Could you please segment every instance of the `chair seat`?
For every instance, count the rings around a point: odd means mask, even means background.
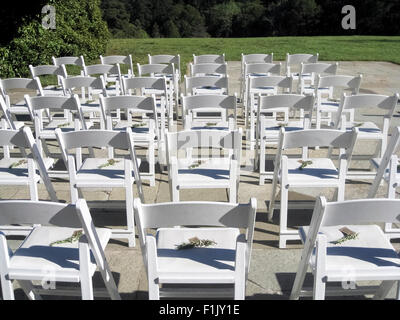
[[[59,281],[67,281],[78,282],[80,278],[78,241],[71,243],[56,244],[50,247],[51,242],[63,240],[71,236],[75,231],[81,229],[42,226],[34,228],[10,259],[10,266],[9,277],[12,279],[23,279],[40,280],[44,279],[51,280],[53,277]],[[95,228],[99,237],[101,248],[105,248],[111,236],[111,232],[109,229]],[[89,268],[92,276],[96,270],[96,264],[92,255]]]
[[[373,276],[377,280],[384,280],[385,278],[394,276],[400,279],[400,260],[399,256],[379,226],[375,225],[351,225],[346,227],[359,234],[357,238],[353,240],[348,240],[339,244],[335,244],[335,242],[345,236],[338,230],[345,226],[323,227],[319,232],[327,236],[327,255],[326,264],[328,280],[333,281],[354,280],[366,280]],[[308,232],[309,227],[302,227],[300,230],[300,237],[304,240]],[[315,270],[315,251],[310,260],[311,267]]]
[[[204,188],[229,187],[230,167],[231,160],[228,158],[214,158],[210,159],[178,159],[178,186],[181,188]],[[190,166],[199,164],[197,161],[204,161],[200,165],[194,168],[189,168]]]
[[[103,183],[105,187],[123,187],[125,179],[124,162],[124,158],[119,158],[114,160],[119,161],[112,165],[102,166],[108,163],[109,158],[86,158],[76,174],[76,180],[77,187],[82,187],[86,186],[89,187],[93,186],[101,187]],[[137,159],[138,163],[138,166],[140,166],[140,159]],[[134,176],[132,170],[132,178]]]
[[[229,130],[229,123],[226,121],[212,121],[214,120],[207,121],[195,120],[191,122],[191,126],[190,129],[193,130],[211,130],[209,129],[218,130]]]
[[[25,102],[26,101],[20,101],[15,104],[11,104],[10,109],[9,109],[12,114],[18,114],[23,115],[30,114],[29,111],[29,110]]]
[[[359,133],[357,137],[358,139],[377,138],[383,138],[383,136],[382,132],[378,126],[372,122],[354,122],[346,124],[346,130],[351,132],[354,127],[358,127]]]
[[[339,173],[337,169],[333,163],[331,159],[323,158],[313,158],[309,159],[313,163],[308,165],[300,171],[301,162],[300,164],[298,159],[288,159],[288,182],[292,187],[297,186],[302,187],[300,186],[316,187],[320,186],[325,187],[330,186],[334,187],[339,185],[339,178],[338,180]]]
[[[29,184],[30,180],[27,167],[27,163],[22,163],[17,167],[10,168],[13,164],[17,164],[20,160],[27,160],[24,158],[4,158],[0,160],[0,184]],[[54,165],[54,159],[50,158],[43,158],[44,163],[47,170]],[[38,169],[34,178],[36,182],[40,181],[40,175]]]
[[[218,87],[210,87],[209,86],[205,87],[193,88],[193,93],[196,95],[217,94],[219,94],[221,95],[226,93],[226,89]]]
[[[302,130],[304,129],[304,121],[288,121],[290,122],[272,120],[270,121],[266,121],[263,123],[267,126],[264,127],[263,137],[264,136],[268,138],[272,137],[277,138],[279,137],[279,131],[281,127],[283,124],[286,132]]]
[[[162,228],[157,230],[157,263],[160,282],[167,283],[170,281],[176,283],[203,283],[208,281],[215,283],[230,283],[234,282],[234,273],[236,241],[237,237],[240,233],[238,228]],[[196,237],[201,240],[213,240],[215,244],[208,247],[177,250],[177,246],[183,243],[188,243],[192,237]]]
[[[62,87],[54,86],[45,86],[47,87],[43,88],[43,95],[46,96],[64,96],[64,89],[63,91]]]
[[[69,121],[65,119],[56,119],[48,123],[40,133],[40,138],[47,139],[55,139],[55,129],[60,128],[62,132],[70,132],[75,131],[75,126],[74,121]],[[93,126],[93,123],[90,121],[85,121],[88,130],[89,129]]]

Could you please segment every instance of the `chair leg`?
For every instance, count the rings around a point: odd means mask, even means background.
[[[375,294],[373,298],[375,300],[382,300],[387,296],[389,292],[398,281],[395,281],[392,280],[388,281],[383,281]],[[397,294],[398,296],[398,293]]]
[[[286,248],[286,241],[287,241],[282,235],[286,230],[287,232],[287,225],[288,205],[288,187],[286,186],[282,186],[281,191],[280,213],[280,229],[279,244],[279,248]]]
[[[128,183],[128,184],[125,189],[126,195],[126,208],[127,222],[127,226],[128,230],[130,233],[128,237],[129,245],[129,247],[135,247],[135,226],[134,222],[133,203],[133,190],[132,183]]]
[[[93,288],[92,277],[90,273],[89,266],[91,258],[89,246],[86,236],[82,236],[79,242],[79,247],[80,273],[81,291],[83,300],[93,300],[94,298]]]
[[[259,156],[259,170],[260,176],[259,185],[264,185],[265,182],[263,174],[264,174],[265,170],[265,141],[262,137],[260,141]]]
[[[170,182],[170,191],[171,201],[174,202],[179,202],[180,200],[179,190],[177,185],[171,181]]]
[[[148,149],[149,159],[149,172],[151,176],[150,182],[150,186],[153,187],[155,186],[155,153],[154,142],[151,142],[149,145],[149,151]]]
[[[14,293],[13,285],[12,281],[8,279],[9,278],[2,274],[0,274],[0,280],[2,291],[2,299],[5,300],[15,300]]]
[[[34,289],[31,281],[23,280],[19,280],[18,282],[25,293],[30,300],[42,300],[41,296],[38,294],[34,292]]]

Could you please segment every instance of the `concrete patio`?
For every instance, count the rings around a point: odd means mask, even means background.
[[[239,197],[239,203],[247,203],[251,197],[256,197],[258,205],[253,251],[246,295],[246,299],[288,299],[293,283],[302,251],[302,245],[300,241],[289,242],[286,249],[278,249],[279,221],[279,210],[275,214],[273,222],[267,222],[267,207],[271,197],[271,181],[266,181],[265,185],[259,185],[257,172],[253,172],[251,165],[255,154],[249,150],[249,145],[243,139],[243,157]],[[106,255],[123,299],[147,299],[147,280],[138,241],[136,248],[128,248],[126,240],[111,240],[106,250]],[[352,75],[363,74],[362,93],[374,93],[390,95],[400,90],[400,65],[383,62],[340,62],[338,73]],[[167,172],[159,168],[156,177],[156,187],[151,187],[144,179],[144,192],[146,203],[158,203],[170,201]],[[225,190],[212,189],[202,190],[195,189],[181,191],[181,201],[228,201],[228,196]],[[124,225],[124,212],[120,210],[92,209],[95,224],[99,226],[108,226],[112,228]],[[346,200],[366,198],[372,180],[348,180],[346,186]],[[84,192],[85,200],[90,201],[117,201],[124,200],[124,192],[119,188],[106,191],[93,190]],[[311,200],[320,195],[325,195],[328,199],[332,198],[333,190],[298,190],[289,193],[289,200]],[[14,187],[0,187],[0,199],[29,199],[29,188]],[[312,210],[290,210],[289,215],[289,226],[309,225]],[[228,62],[230,87],[230,93],[239,92],[239,84],[240,62]],[[70,202],[69,181],[55,178],[54,184],[59,200]],[[375,110],[365,110],[356,114],[356,121],[372,121],[381,126],[383,119]],[[357,144],[355,154],[372,154],[375,150],[375,144],[364,141]],[[353,161],[350,169],[369,169],[368,161]],[[400,109],[397,108],[390,127],[400,126]],[[44,185],[39,185],[39,200],[47,200],[48,196]],[[21,289],[16,290],[16,299],[26,299]],[[306,278],[306,286],[312,287],[312,276]],[[386,189],[381,185],[378,196],[383,197]],[[51,145],[51,150],[57,152],[57,146],[55,140]],[[243,119],[239,109],[239,124],[243,127]],[[101,277],[95,284],[102,288]],[[15,93],[14,99],[20,98],[22,93]],[[326,150],[322,149],[314,152],[324,154]],[[19,241],[15,240],[13,245],[17,246]],[[390,297],[394,297],[394,290],[392,290]],[[272,154],[275,150],[271,149],[267,151]],[[142,170],[147,170],[144,165]]]

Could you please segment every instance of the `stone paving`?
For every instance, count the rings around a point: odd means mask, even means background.
[[[258,182],[258,174],[246,165],[242,170],[239,191],[239,203],[247,203],[251,197],[256,197],[258,205],[253,251],[246,295],[246,299],[287,299],[291,289],[301,254],[302,245],[300,241],[288,242],[287,249],[278,249],[279,219],[279,211],[275,214],[273,222],[268,222],[266,215],[267,206],[271,196],[271,182],[266,181],[265,185],[260,186]],[[125,240],[111,240],[106,250],[106,255],[123,299],[147,299],[147,280],[138,241],[136,248],[129,248]],[[384,62],[340,62],[338,74],[363,75],[362,92],[369,93],[392,94],[400,90],[400,66]],[[157,203],[170,201],[167,172],[159,168],[156,177],[156,186],[152,187],[144,180],[144,194],[147,203]],[[181,190],[181,201],[199,200],[208,201],[228,201],[228,196],[225,190]],[[92,209],[95,224],[101,226],[116,227],[124,225],[124,211]],[[124,200],[124,193],[122,189],[111,189],[106,191],[93,190],[84,192],[85,200],[90,201],[111,201]],[[346,183],[346,199],[366,198],[371,181],[363,180],[351,180]],[[325,195],[330,200],[333,194],[332,190],[303,190],[289,192],[289,200],[311,200],[318,195]],[[29,199],[28,188],[15,187],[0,187],[0,199]],[[309,224],[312,210],[289,210],[289,225],[294,226]],[[239,92],[239,82],[240,62],[228,62],[230,81],[230,93]],[[70,202],[69,185],[68,180],[54,179],[54,185],[60,200]],[[365,110],[356,114],[356,120],[369,119],[381,125],[382,117],[374,110]],[[355,154],[372,154],[375,150],[375,145],[365,141],[357,144]],[[243,140],[244,164],[251,163],[255,155],[249,151],[249,146]],[[353,161],[351,168],[369,168],[368,161]],[[39,185],[39,200],[47,200],[48,196],[44,186]],[[390,127],[400,125],[398,107]],[[15,297],[24,299],[25,297],[21,290],[17,288]],[[11,99],[17,99],[22,96],[22,92],[16,92]],[[51,142],[51,150],[57,152],[56,142]],[[312,287],[312,277],[307,277],[307,285]],[[385,190],[381,186],[378,196],[384,196]],[[101,287],[101,279],[95,283]],[[243,125],[243,120],[239,118],[239,124]],[[274,153],[273,149],[268,151]]]

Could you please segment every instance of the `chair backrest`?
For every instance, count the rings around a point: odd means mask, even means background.
[[[216,63],[200,63],[198,64],[190,64],[190,74],[191,76],[195,76],[200,75],[198,76],[213,75],[227,76],[227,63],[218,64]]]
[[[212,202],[180,202],[153,204],[142,204],[139,199],[135,199],[134,204],[134,210],[136,222],[138,226],[139,236],[142,249],[142,253],[144,258],[146,253],[145,249],[147,229],[154,228],[162,228],[178,226],[200,226],[221,227],[238,228],[245,229],[247,237],[246,266],[246,271],[248,272],[250,258],[254,232],[255,219],[257,207],[257,201],[253,197],[248,204],[235,204]]]
[[[242,65],[246,64],[263,63],[273,63],[273,53],[269,54],[250,54],[244,55],[242,52],[241,57]]]
[[[131,94],[134,89],[134,94],[138,95],[143,94],[142,89],[152,89],[159,90],[163,91],[165,96],[167,96],[167,85],[165,77],[144,77],[140,76],[138,77],[128,78],[124,78],[122,82],[123,86],[124,94],[127,95]]]
[[[224,77],[206,76],[201,76],[189,77],[185,75],[184,77],[185,81],[185,94],[187,95],[191,95],[195,94],[196,88],[206,87],[210,87],[223,89],[224,94],[228,94],[228,76]]]
[[[225,63],[225,53],[224,53],[220,55],[209,54],[201,55],[197,55],[193,54],[193,64],[208,63],[215,63],[220,64]]]
[[[259,95],[258,99],[259,99],[258,105],[259,111],[265,111],[272,108],[286,108],[296,110],[304,109],[306,111],[310,112],[313,110],[315,98],[314,95],[309,95],[287,94],[277,94],[279,95],[265,96]]]
[[[130,54],[126,56],[117,55],[105,56],[100,55],[100,58],[101,64],[110,65],[114,65],[118,64],[119,65],[123,64],[128,66],[128,73],[130,76],[133,75],[133,66],[132,57]],[[115,72],[110,72],[113,73],[117,73]]]
[[[53,63],[55,66],[66,65],[75,65],[81,67],[82,69],[85,65],[84,57],[82,56],[77,57],[73,56],[57,57],[57,58],[53,56],[52,59]]]
[[[174,75],[175,73],[175,67],[173,63],[167,65],[165,64],[146,64],[140,65],[142,64],[137,64],[138,72],[138,76],[141,77],[145,75],[149,75],[149,76],[153,77],[156,75]]]
[[[188,111],[189,110],[205,108],[220,108],[234,110],[236,109],[237,99],[236,95],[231,96],[219,95],[214,95],[209,94],[209,95],[184,96],[182,96],[182,103],[184,110]]]
[[[106,84],[103,76],[101,75],[100,77],[82,76],[78,76],[65,78],[61,78],[61,82],[65,95],[70,95],[74,94],[74,90],[81,90],[81,97],[85,99],[85,87],[87,90],[87,98],[90,99],[92,95],[92,90],[101,90],[103,95],[103,96],[107,96]]]
[[[362,75],[354,76],[339,75],[321,76],[319,75],[317,78],[317,83],[316,90],[318,90],[318,88],[339,88],[352,91],[352,94],[358,94],[362,79]]]
[[[178,71],[179,75],[181,75],[181,61],[180,56],[179,54],[175,55],[152,55],[148,54],[148,58],[149,64],[168,64],[173,63],[176,68]]]
[[[242,140],[242,130],[240,128],[232,131],[208,130],[188,130],[170,133],[166,132],[167,154],[167,160],[170,161],[172,156],[177,157],[179,150],[187,150],[191,148],[218,148],[233,151],[233,154],[238,161],[240,161],[240,157]]]
[[[336,117],[334,121],[335,125],[335,128],[338,128],[340,123],[341,117],[343,110],[355,109],[366,108],[377,108],[381,109],[386,112],[385,117],[390,119],[393,115],[396,106],[399,99],[399,94],[396,93],[392,96],[381,95],[375,94],[367,94],[347,95],[343,93],[340,105],[339,110],[336,114]]]
[[[52,75],[61,76],[65,78],[69,77],[68,76],[65,66],[65,65],[56,66],[52,65],[43,65],[34,67],[31,65],[29,65],[30,72],[32,76],[32,78],[38,77],[44,75]]]
[[[96,64],[94,65],[84,66],[84,74],[85,76],[98,75],[102,75],[106,77],[108,73],[109,74],[116,74],[121,75],[119,64],[112,65],[114,64]]]
[[[350,149],[354,147],[355,141],[357,137],[358,132],[357,128],[350,132],[344,132],[340,130],[326,129],[312,129],[302,130],[294,132],[285,132],[285,128],[281,128],[280,134],[283,141],[281,147],[284,149],[298,148],[305,147],[330,147],[342,149]]]
[[[23,89],[36,90],[39,95],[43,95],[43,91],[42,87],[38,78],[37,77],[33,79],[29,78],[16,78],[0,79],[0,90],[2,94],[4,97],[9,94],[9,91],[15,89]]]
[[[252,64],[245,63],[244,66],[244,72],[243,74],[245,78],[248,75],[275,75],[279,76],[281,73],[281,63],[277,64],[269,63],[250,63]]]
[[[301,63],[300,75],[313,73],[323,75],[336,75],[338,67],[338,62],[330,64],[326,63],[322,63],[316,62],[318,63]]]
[[[314,55],[312,54],[291,54],[287,53],[286,58],[286,64],[287,66],[294,65],[299,65],[302,63],[314,63],[318,62],[319,55],[318,53]]]
[[[263,76],[257,77],[249,76],[248,79],[249,87],[249,92],[250,94],[252,89],[263,88],[268,88],[272,87],[277,89],[280,88],[284,90],[289,90],[287,91],[292,92],[293,82],[293,78],[291,77],[279,76]]]
[[[387,146],[384,154],[383,154],[374,180],[368,194],[368,198],[373,198],[376,194],[380,185],[382,179],[388,167],[392,157],[394,155],[400,150],[400,127],[395,127],[392,131],[391,137]],[[397,163],[395,163],[396,171],[397,174]]]

